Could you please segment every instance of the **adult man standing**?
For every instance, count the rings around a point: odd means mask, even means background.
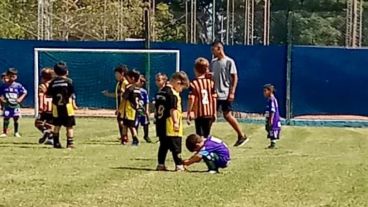
[[[221,42],[217,41],[212,44],[212,54],[215,56],[210,65],[210,68],[213,73],[213,77],[218,97],[217,100],[217,108],[222,110],[225,120],[231,125],[238,135],[238,139],[234,145],[235,146],[239,146],[243,145],[249,141],[246,135],[242,133],[241,129],[237,120],[233,117],[232,113],[232,103],[235,98],[235,93],[238,81],[237,70],[234,60],[227,56],[224,51],[224,46]]]

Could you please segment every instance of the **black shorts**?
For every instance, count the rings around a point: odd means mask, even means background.
[[[45,123],[49,124],[53,124],[53,117],[51,113],[47,113],[43,112],[44,113],[40,113],[37,119],[37,121],[45,122]]]
[[[135,120],[123,119],[122,118],[123,124],[125,127],[134,128],[136,127],[136,121]]]
[[[233,111],[232,104],[233,103],[227,100],[217,100],[217,108],[218,112],[221,107],[222,112],[229,112]]]
[[[73,116],[61,116],[59,117],[54,117],[53,120],[53,124],[56,126],[63,126],[68,128],[72,127],[76,125],[75,117]]]
[[[169,137],[168,136],[160,138],[160,144],[165,146],[172,152],[177,154],[181,154],[182,150],[182,137]]]
[[[213,122],[213,118],[208,118],[200,117],[195,119],[195,124],[196,134],[200,136],[202,136],[206,138],[210,135],[211,131],[211,129]]]

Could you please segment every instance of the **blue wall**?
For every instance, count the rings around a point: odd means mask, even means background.
[[[292,76],[291,80],[292,94],[291,93],[293,115],[316,114],[342,115],[346,114],[353,115],[368,115],[368,92],[367,88],[368,78],[368,50],[364,49],[325,48],[321,48],[297,46],[292,49]]]
[[[294,46],[292,50],[292,78],[291,82],[292,116],[307,114],[339,114],[368,115],[368,111],[364,110],[368,103],[368,92],[365,85],[368,81],[368,72],[365,68],[368,64],[368,50],[361,49],[325,48]],[[264,111],[264,99],[262,93],[262,86],[266,83],[273,83],[277,89],[277,95],[283,116],[285,115],[286,67],[286,46],[228,46],[224,48],[228,55],[236,61],[239,75],[239,83],[235,105],[235,109],[241,111],[259,113]],[[34,58],[33,49],[37,47],[58,48],[95,48],[126,49],[144,49],[144,42],[86,42],[37,41],[0,40],[0,71],[4,71],[10,67],[16,67],[20,72],[19,80],[30,92],[24,106],[33,106],[33,101],[34,92],[33,87],[34,77],[33,70]],[[175,43],[152,43],[152,49],[178,49],[181,53],[181,68],[193,78],[193,64],[195,59],[201,56],[211,59],[210,45],[195,45]],[[99,93],[103,87],[114,88],[111,69],[107,68],[105,73],[95,72],[100,76],[106,76],[100,85],[88,85],[96,90],[86,90],[85,83],[79,83],[80,87],[79,93],[92,95],[92,91]],[[96,107],[96,101],[100,106],[114,108],[114,100],[102,99],[100,94],[95,94],[97,98],[86,98],[81,101],[83,107]],[[163,66],[162,72],[172,73],[173,69]],[[86,80],[90,83],[96,80]]]

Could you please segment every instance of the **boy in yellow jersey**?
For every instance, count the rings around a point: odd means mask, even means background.
[[[184,171],[183,162],[181,158],[182,144],[183,129],[182,112],[182,104],[180,94],[184,89],[188,88],[189,84],[189,80],[187,74],[184,72],[177,72],[172,75],[170,82],[165,85],[157,94],[155,98],[155,102],[156,112],[155,116],[156,118],[157,134],[160,140],[160,144],[158,154],[158,162],[157,171],[163,171],[167,170],[165,164],[166,156],[169,149],[172,153],[173,157],[176,167],[176,171]]]
[[[132,144],[133,146],[137,146],[139,145],[139,141],[137,137],[136,122],[137,114],[138,116],[137,110],[139,107],[140,100],[141,96],[140,90],[137,86],[137,84],[140,78],[140,73],[136,70],[132,70],[127,72],[126,77],[129,83],[126,88],[125,92],[123,94],[122,102],[120,105],[119,109],[120,115],[123,121],[123,137],[127,137],[128,130],[131,132],[132,136]],[[121,143],[124,144],[128,144],[125,140]]]
[[[54,71],[57,77],[50,82],[46,95],[52,98],[52,107],[53,121],[54,127],[53,134],[54,148],[62,148],[59,139],[59,133],[62,126],[66,127],[67,131],[67,148],[74,148],[73,138],[74,136],[74,132],[73,128],[75,125],[75,114],[74,110],[76,109],[75,98],[75,93],[73,85],[72,80],[67,77],[68,73],[68,69],[65,62],[58,62],[54,67]]]
[[[122,97],[127,85],[129,84],[125,77],[125,76],[128,71],[128,69],[126,65],[118,65],[114,70],[115,74],[115,78],[117,82],[115,90],[115,93],[110,93],[106,90],[101,92],[105,95],[105,96],[115,98],[116,100],[116,108],[115,115],[117,116],[117,120],[120,137],[121,142],[127,142],[127,136],[123,136],[123,125],[121,116],[119,110],[119,108],[122,102]]]

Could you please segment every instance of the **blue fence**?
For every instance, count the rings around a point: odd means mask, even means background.
[[[328,48],[322,48],[296,46],[292,47],[292,57],[291,66],[292,70],[291,81],[291,112],[293,117],[306,114],[335,114],[368,115],[368,111],[364,109],[368,104],[368,92],[365,86],[368,81],[368,72],[365,68],[368,64],[368,50],[360,49]],[[287,50],[286,46],[229,46],[225,48],[228,55],[235,59],[238,68],[239,78],[235,108],[239,111],[255,113],[261,113],[264,109],[264,99],[262,93],[262,86],[266,83],[273,83],[277,89],[277,96],[280,103],[282,115],[285,116]],[[24,106],[33,106],[34,100],[34,74],[33,70],[34,60],[33,49],[38,47],[55,48],[77,48],[144,49],[144,42],[85,42],[35,41],[0,40],[0,70],[4,71],[9,67],[16,67],[20,72],[19,81],[23,83],[30,93]],[[211,59],[210,45],[196,45],[173,43],[152,43],[152,49],[179,49],[181,54],[181,68],[193,78],[193,64],[195,59],[200,56]],[[95,99],[83,99],[82,106],[87,107],[93,107],[97,104]],[[111,100],[101,103],[108,108],[113,108],[115,103]],[[112,89],[114,85],[114,79],[107,78],[108,82],[104,85]],[[173,68],[162,68],[162,72],[171,72]],[[92,90],[87,93],[100,93],[100,90]],[[112,77],[112,74],[103,73],[103,75]],[[83,83],[80,87],[84,87]]]

